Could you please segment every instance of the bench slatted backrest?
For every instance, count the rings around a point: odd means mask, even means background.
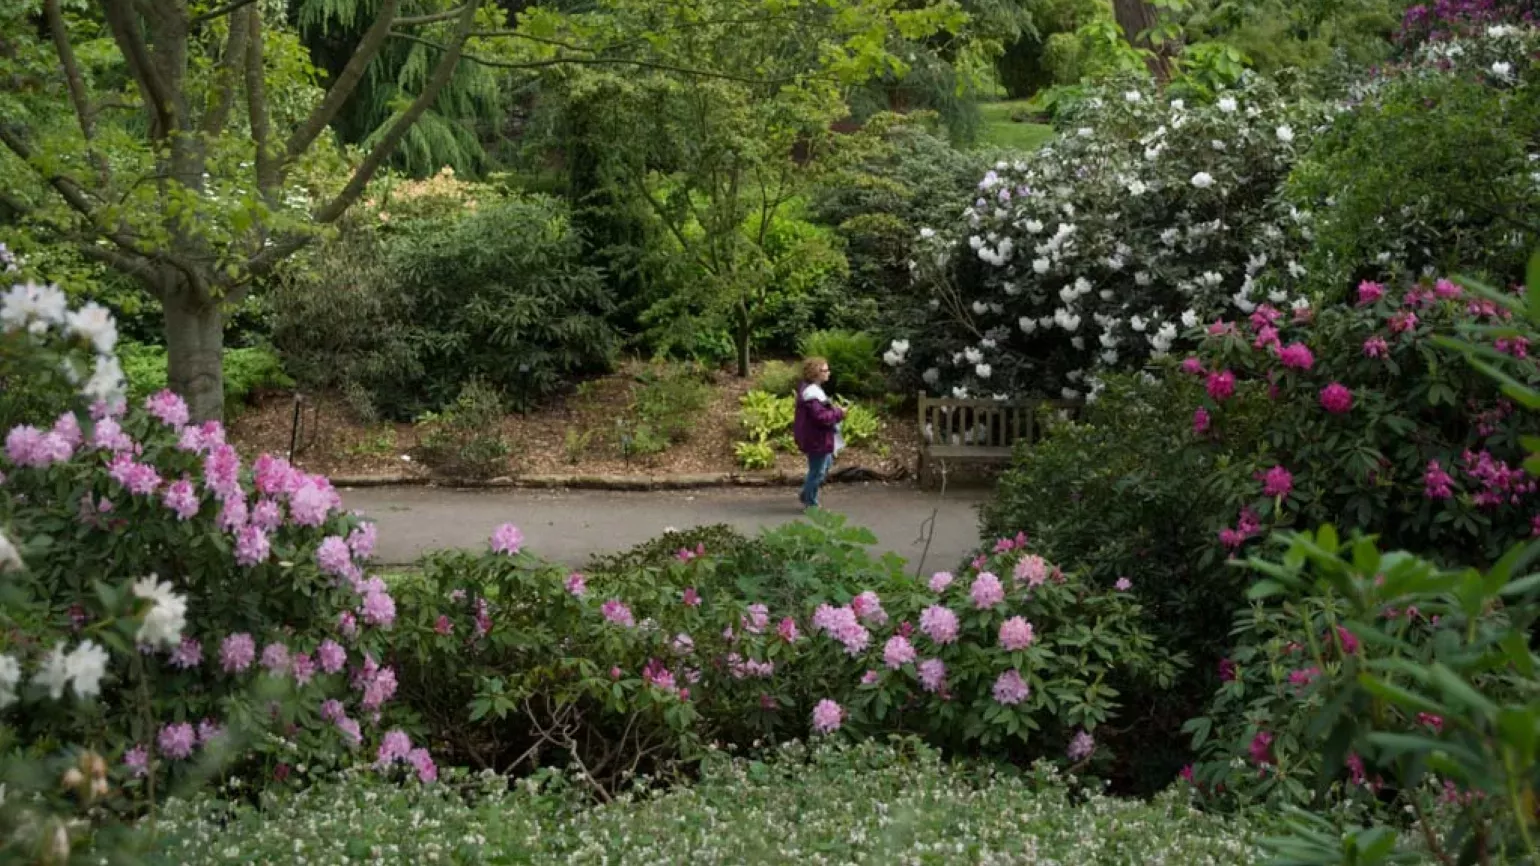
[[[1080,407],[1077,403],[1059,400],[1029,399],[1006,401],[930,397],[922,393],[919,398],[919,428],[923,445],[974,447],[984,449],[1011,448],[1018,440],[1035,441],[1041,434],[1036,416],[1040,406],[1046,404],[1073,412]]]

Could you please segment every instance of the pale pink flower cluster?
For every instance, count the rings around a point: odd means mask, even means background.
[[[769,626],[769,614],[767,605],[757,603],[747,606],[747,615],[741,618],[741,624],[745,631],[751,634],[761,634]]]
[[[189,411],[183,399],[170,390],[163,390],[145,399],[144,408],[149,414],[171,428],[179,430],[189,422]]]
[[[812,621],[814,629],[843,644],[848,654],[854,656],[865,650],[870,641],[870,634],[860,623],[855,612],[851,606],[843,606],[836,608],[825,604],[819,606],[815,612]]]
[[[1025,583],[1028,587],[1033,588],[1041,585],[1047,581],[1049,574],[1049,568],[1047,563],[1041,556],[1030,554],[1021,558],[1016,564],[1013,574],[1015,581],[1019,584]]]
[[[521,551],[524,541],[523,532],[511,523],[499,526],[494,532],[491,538],[491,547],[494,552],[507,555],[514,555]]]
[[[1003,705],[1015,705],[1026,699],[1030,693],[1030,688],[1018,670],[1012,669],[1000,675],[993,687],[993,695],[996,701]]]
[[[829,699],[822,699],[815,707],[812,713],[812,728],[815,734],[825,735],[833,732],[841,727],[844,719],[844,710],[835,702]]]
[[[920,682],[925,691],[932,693],[938,692],[945,688],[946,666],[940,659],[931,658],[921,661],[917,666],[917,673]]]
[[[934,644],[943,645],[954,642],[957,638],[961,624],[956,613],[949,608],[937,604],[923,610],[920,617],[920,629]]]
[[[990,608],[1004,601],[1005,595],[1004,589],[998,577],[990,572],[981,572],[975,579],[970,589],[970,595],[976,608],[981,610]]]
[[[895,670],[915,661],[917,654],[914,648],[907,638],[901,635],[895,635],[888,640],[884,647],[884,662],[888,668]]]
[[[635,627],[634,617],[628,606],[615,598],[602,603],[601,612],[605,619],[615,624],[627,628]]]
[[[745,659],[737,653],[731,653],[726,656],[726,661],[730,675],[735,679],[741,680],[751,678],[768,678],[772,676],[776,667],[773,661],[760,661],[753,659]]]
[[[944,571],[935,573],[928,582],[928,586],[931,591],[939,594],[945,591],[954,581],[954,576],[949,572]]]
[[[580,598],[586,595],[586,580],[584,575],[577,572],[573,572],[566,577],[564,584],[565,590],[574,597]]]
[[[222,642],[220,652],[222,669],[228,673],[237,673],[246,670],[254,661],[256,652],[255,643],[251,635],[246,633],[229,634]]]
[[[1031,623],[1019,615],[1003,621],[999,629],[999,643],[1005,650],[1013,652],[1024,649],[1034,641],[1034,629]]]
[[[851,606],[857,617],[863,622],[873,625],[883,625],[887,623],[888,617],[877,594],[871,591],[866,591],[856,596],[851,602]]]
[[[378,665],[371,656],[366,654],[363,667],[354,674],[353,687],[363,692],[361,707],[366,710],[376,710],[395,695],[398,685],[397,677],[392,667]]]
[[[160,753],[174,760],[183,760],[190,757],[197,742],[196,731],[190,723],[181,722],[166,725],[162,727],[157,738],[157,745]]]
[[[326,673],[333,674],[342,670],[346,663],[346,652],[344,648],[332,639],[328,638],[321,643],[317,649],[316,654],[317,661],[321,670]]]

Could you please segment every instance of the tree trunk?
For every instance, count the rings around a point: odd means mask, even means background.
[[[163,304],[168,363],[168,387],[186,400],[192,421],[223,420],[224,399],[222,366],[223,320],[218,303],[201,304],[186,291],[167,293]]]
[[[748,378],[750,374],[750,351],[752,336],[752,323],[745,314],[740,319],[737,337],[737,355],[738,367],[737,374],[739,378]]]
[[[1159,82],[1167,82],[1170,77],[1169,60],[1145,40],[1141,39],[1141,34],[1153,28],[1158,22],[1158,11],[1146,0],[1112,0],[1115,18],[1129,43],[1137,47],[1151,50],[1153,55],[1148,62],[1151,72]]]

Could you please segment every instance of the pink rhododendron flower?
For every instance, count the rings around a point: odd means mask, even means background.
[[[1216,336],[1224,334],[1232,330],[1234,326],[1222,319],[1219,319],[1209,325],[1207,329],[1207,333],[1212,336]]]
[[[447,615],[439,614],[435,621],[434,630],[437,635],[446,636],[453,634],[453,623]]]
[[[605,619],[617,625],[628,628],[634,627],[635,623],[634,617],[630,609],[622,602],[614,598],[603,603],[601,607],[601,612]]]
[[[1397,313],[1391,317],[1388,323],[1389,330],[1393,333],[1397,334],[1409,332],[1416,328],[1419,321],[1416,314],[1408,310]]]
[[[1339,383],[1334,382],[1327,385],[1320,393],[1320,403],[1325,410],[1333,414],[1345,414],[1351,411],[1354,402],[1351,390]]]
[[[939,646],[954,642],[957,638],[960,626],[959,618],[955,612],[945,606],[933,605],[922,611],[919,622],[921,631],[933,642]]]
[[[365,596],[359,608],[359,612],[365,622],[372,625],[384,628],[388,628],[392,626],[396,616],[396,608],[393,598],[388,592],[380,591],[370,591]]]
[[[1314,360],[1313,355],[1308,347],[1301,343],[1296,342],[1288,345],[1279,350],[1278,354],[1280,363],[1285,367],[1302,370],[1310,370],[1313,366]]]
[[[1459,298],[1462,294],[1462,290],[1458,285],[1447,279],[1440,279],[1435,282],[1433,291],[1436,297],[1444,300]]]
[[[290,657],[288,649],[284,644],[275,642],[266,645],[262,651],[260,663],[271,675],[279,676],[287,673],[290,665]]]
[[[1018,670],[1012,669],[1000,675],[993,686],[993,695],[996,702],[1008,706],[1017,704],[1026,699],[1030,694],[1030,687]]]
[[[246,501],[243,497],[235,496],[225,500],[216,521],[220,528],[226,532],[235,533],[247,525],[249,515]]]
[[[356,720],[344,717],[336,720],[335,725],[349,747],[356,747],[362,743],[362,734],[360,726]]]
[[[1417,714],[1417,722],[1422,725],[1432,728],[1436,733],[1441,733],[1444,726],[1444,720],[1440,716],[1423,712]]]
[[[316,654],[319,665],[322,671],[329,674],[338,673],[346,664],[346,651],[342,646],[332,639],[328,638],[321,643],[317,649]]]
[[[71,453],[83,443],[83,437],[78,420],[74,412],[66,411],[57,418],[51,431],[58,437],[58,441],[68,448]]]
[[[1047,580],[1049,571],[1048,564],[1040,555],[1028,555],[1021,558],[1014,567],[1013,576],[1018,584],[1024,583],[1028,586],[1034,588],[1043,584]]]
[[[153,467],[135,462],[130,454],[124,453],[114,457],[108,464],[108,475],[132,493],[138,495],[149,495],[159,488],[162,480]]]
[[[747,606],[747,615],[741,618],[740,623],[746,632],[752,634],[762,634],[769,624],[769,615],[767,605],[757,603]]]
[[[338,631],[345,637],[354,637],[357,633],[357,623],[356,619],[351,611],[343,611],[339,614],[338,621]]]
[[[981,572],[970,587],[970,595],[976,608],[981,610],[990,608],[1004,601],[1005,594],[1004,589],[998,577],[991,572]]]
[[[933,693],[939,692],[945,687],[946,665],[939,659],[932,658],[920,661],[916,667],[917,675],[923,689],[928,692]]]
[[[397,677],[392,667],[387,666],[383,667],[377,665],[372,658],[366,655],[364,667],[355,678],[354,687],[362,690],[363,694],[360,704],[366,710],[376,710],[390,699],[396,692],[398,685]]]
[[[697,607],[703,602],[695,587],[689,587],[684,590],[683,597],[683,603],[689,607]]]
[[[292,519],[298,526],[317,527],[324,523],[328,514],[336,504],[336,495],[323,480],[312,476],[307,478],[289,497],[289,507]]]
[[[1254,737],[1249,747],[1250,756],[1252,761],[1261,767],[1272,763],[1272,758],[1270,752],[1270,747],[1274,736],[1268,731],[1259,731]]]
[[[339,577],[347,576],[353,571],[352,552],[344,538],[334,535],[324,538],[316,550],[316,559],[321,572]]]
[[[1343,626],[1337,625],[1335,629],[1338,639],[1341,644],[1344,654],[1353,655],[1357,653],[1359,648],[1359,641],[1352,633]]]
[[[1020,616],[1015,616],[1004,621],[1000,626],[998,637],[1000,645],[1008,651],[1016,651],[1024,649],[1034,641],[1034,629],[1030,622]]]
[[[939,593],[943,592],[954,582],[954,576],[949,572],[942,571],[934,573],[928,583],[928,587],[932,592]]]
[[[308,684],[313,678],[316,666],[310,655],[303,653],[293,655],[290,661],[290,672],[298,684],[302,686]]]
[[[915,661],[917,654],[914,648],[907,638],[900,635],[895,635],[888,640],[884,647],[884,662],[887,667],[895,670]]]
[[[664,691],[671,692],[675,691],[677,687],[673,673],[668,670],[658,659],[649,659],[642,670],[642,679],[648,684]]]
[[[692,638],[686,633],[678,633],[672,641],[672,648],[676,655],[684,656],[690,654],[694,649],[694,643]]]
[[[1189,784],[1196,785],[1194,767],[1190,764],[1184,766],[1180,772],[1180,777]]]
[[[1379,359],[1387,357],[1389,353],[1389,343],[1382,337],[1377,335],[1366,340],[1363,345],[1362,352],[1366,357]]]
[[[577,572],[573,572],[566,577],[564,585],[565,590],[574,597],[580,598],[586,595],[586,579],[584,575]]]
[[[251,525],[260,528],[267,534],[275,531],[282,526],[283,520],[280,506],[276,501],[268,499],[261,499],[251,511],[250,520]]]
[[[1386,292],[1385,286],[1379,283],[1365,280],[1359,284],[1357,292],[1357,302],[1359,306],[1366,306],[1374,303],[1383,298]]]
[[[377,753],[377,763],[383,767],[405,759],[412,749],[412,745],[409,736],[404,732],[398,729],[393,729],[384,735]]]
[[[199,722],[197,729],[197,739],[200,744],[206,744],[224,735],[224,728],[212,719],[205,718]]]
[[[435,782],[438,777],[436,766],[426,748],[415,748],[407,754],[406,759],[414,768],[421,783],[426,784]]]
[[[174,760],[183,760],[190,756],[197,742],[195,729],[190,723],[182,722],[163,726],[156,740],[160,753]]]
[[[250,567],[266,561],[270,555],[271,547],[266,534],[259,526],[247,524],[239,529],[236,536],[236,561],[238,565]]]
[[[510,555],[518,554],[521,550],[524,542],[523,533],[512,523],[499,526],[494,532],[491,538],[491,547],[494,552]]]
[[[1132,583],[1127,577],[1121,577],[1115,582],[1114,587],[1117,591],[1126,592],[1132,588]]]
[[[1238,675],[1238,668],[1235,662],[1229,658],[1222,658],[1219,662],[1219,677],[1222,682],[1231,682],[1236,680]]]
[[[841,727],[844,716],[844,710],[836,703],[829,699],[822,699],[815,707],[812,713],[812,729],[815,734],[826,735],[837,730]]]
[[[163,390],[146,399],[144,406],[145,410],[164,424],[175,429],[180,429],[188,423],[189,417],[188,409],[183,399],[170,390]]]
[[[1519,336],[1507,338],[1497,338],[1494,343],[1494,348],[1498,351],[1520,359],[1528,359],[1529,351],[1529,343],[1526,337]]]
[[[1293,482],[1291,473],[1282,466],[1276,466],[1257,477],[1263,481],[1263,494],[1270,498],[1287,496],[1292,490]]]
[[[852,599],[851,606],[857,617],[868,624],[881,625],[886,624],[888,617],[882,606],[878,595],[871,591],[866,591]]]
[[[92,434],[92,445],[99,449],[106,450],[116,453],[130,451],[134,448],[133,440],[122,430],[118,421],[110,418],[105,418],[97,421]]]
[[[189,669],[199,666],[202,661],[202,650],[201,643],[191,637],[183,637],[178,647],[172,650],[169,656],[169,662],[174,666],[181,669]]]
[[[1258,332],[1255,340],[1253,344],[1253,348],[1262,349],[1271,348],[1276,349],[1280,347],[1281,343],[1278,330],[1273,325],[1264,325]]]
[[[1437,460],[1430,460],[1426,469],[1424,476],[1425,489],[1424,494],[1426,498],[1436,500],[1443,500],[1451,498],[1453,494],[1452,486],[1453,478],[1445,471],[1441,467]]]
[[[1234,395],[1235,389],[1235,375],[1228,370],[1210,373],[1206,382],[1206,390],[1210,397],[1220,403]]]
[[[1095,740],[1087,731],[1082,730],[1072,739],[1066,751],[1067,758],[1076,762],[1082,761],[1090,756],[1095,751]]]
[[[778,633],[781,638],[789,643],[795,643],[799,638],[799,632],[795,621],[791,617],[786,617],[781,620],[778,626]]]
[[[221,643],[221,664],[224,671],[228,673],[234,673],[246,670],[254,661],[256,654],[255,642],[249,633],[235,633],[227,636]]]
[[[1192,424],[1193,430],[1196,435],[1202,435],[1210,429],[1211,425],[1211,417],[1207,410],[1201,407],[1195,410]]]
[[[490,632],[492,625],[488,601],[484,598],[478,598],[475,603],[474,624],[474,632],[478,638]]]
[[[128,767],[134,777],[143,777],[147,775],[149,764],[148,750],[143,745],[137,745],[125,752],[123,760],[124,765]]]
[[[1366,773],[1362,758],[1355,753],[1350,753],[1345,760],[1345,764],[1349,770],[1349,780],[1351,785],[1363,785],[1366,780]]]
[[[1180,368],[1185,374],[1196,375],[1202,373],[1203,369],[1202,362],[1195,356],[1189,356],[1181,362]]]
[[[362,561],[370,559],[373,555],[378,540],[378,529],[376,524],[372,522],[362,522],[348,534],[347,544],[356,559]]]
[[[1315,680],[1321,674],[1321,670],[1317,666],[1304,669],[1297,669],[1290,672],[1288,676],[1289,682],[1297,688],[1302,688],[1307,686]]]
[[[1253,330],[1260,331],[1277,323],[1281,317],[1281,312],[1269,304],[1264,303],[1258,306],[1251,315],[1249,320]]]
[[[840,642],[845,646],[847,654],[855,656],[865,649],[870,640],[870,634],[858,621],[852,607],[848,606],[834,607],[821,604],[814,614],[812,622],[815,629]]]

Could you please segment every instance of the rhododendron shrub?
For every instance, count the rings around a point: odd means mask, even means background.
[[[5,431],[0,471],[0,734],[19,750],[7,760],[7,780],[27,781],[0,805],[0,821],[21,831],[3,844],[44,844],[57,853],[87,840],[90,823],[136,808],[143,799],[233,760],[254,773],[278,759],[337,764],[381,738],[373,723],[394,689],[393,671],[370,654],[394,619],[393,602],[383,582],[365,572],[375,541],[374,527],[343,513],[330,483],[265,455],[248,467],[227,443],[219,424],[190,425],[186,404],[168,391],[127,407],[111,345],[115,331],[110,315],[96,307],[68,310],[57,288],[27,284],[14,287],[3,297],[0,377],[11,387],[58,388],[58,377],[80,389],[72,407],[59,416],[34,419]],[[77,795],[57,802],[60,774]],[[423,751],[414,765],[424,779],[432,760]],[[89,807],[89,821],[75,824],[75,807]],[[35,782],[51,797],[30,802]],[[320,718],[323,700],[334,709]]]
[[[1268,301],[1287,306],[1301,296],[1300,227],[1308,215],[1278,205],[1275,195],[1320,119],[1322,108],[1267,81],[1253,80],[1212,103],[1186,102],[1133,82],[1102,87],[1065,121],[1063,135],[1025,160],[997,165],[978,182],[977,197],[956,225],[926,228],[914,254],[914,303],[926,312],[924,327],[902,335],[886,358],[933,393],[980,397],[1034,393],[1070,397],[1093,393],[1098,371],[1133,370],[1186,344],[1183,337],[1199,319]]]
[[[683,547],[667,565],[583,574],[580,582],[567,570],[526,558],[453,552],[428,559],[423,574],[400,586],[401,614],[391,637],[401,677],[400,699],[418,710],[431,735],[468,760],[492,763],[577,751],[589,773],[603,785],[629,772],[696,757],[707,742],[751,743],[769,738],[918,732],[947,747],[1023,753],[1062,759],[1072,740],[1119,717],[1119,690],[1129,683],[1170,684],[1183,660],[1154,646],[1133,594],[1088,586],[1079,575],[1066,575],[1015,542],[944,583],[906,575],[896,560],[873,561],[837,516],[818,514],[809,523],[767,531],[752,548],[780,549],[779,578],[739,571],[736,558]],[[780,589],[760,594],[757,587],[797,582],[796,574],[833,557],[862,585],[794,596]],[[1116,753],[1103,747],[1093,757],[1111,764]]]

